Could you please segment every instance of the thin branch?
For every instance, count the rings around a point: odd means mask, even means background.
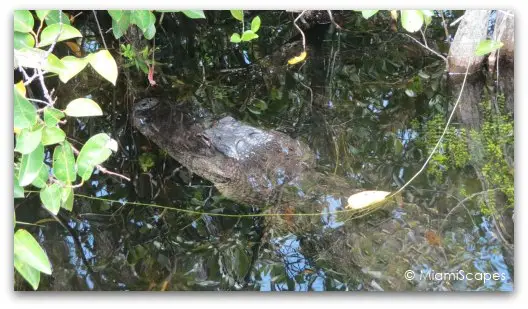
[[[107,49],[108,49],[103,35],[102,30],[99,23],[97,16],[97,14],[95,10],[92,10],[94,15],[95,19],[100,35],[103,42],[103,44],[106,50]]]
[[[464,77],[458,97],[449,117],[442,133],[436,144],[431,151],[428,157],[418,172],[398,190],[394,193],[389,196],[390,197],[394,196],[400,192],[406,187],[417,177],[421,174],[436,151],[441,143],[445,135],[457,108],[462,96],[467,79],[468,74],[470,65],[469,66],[470,61],[468,63]]]
[[[26,81],[24,82],[24,86],[30,85],[32,81],[33,83],[33,80],[39,77],[39,75],[36,71],[30,78],[27,74],[24,69],[20,66],[19,69],[23,74]],[[48,73],[46,71],[42,71],[43,75],[44,74]]]
[[[442,25],[443,25],[446,37],[446,41],[449,40],[449,34],[446,21],[445,20],[444,15],[442,10],[439,10],[442,21]]]
[[[115,172],[110,171],[102,166],[100,165],[96,165],[96,168],[103,173],[120,177],[130,182],[131,180],[131,179],[125,176]],[[75,147],[71,146],[76,155],[78,155],[80,152]]]
[[[408,34],[404,34],[413,40],[421,46],[425,48],[445,61],[447,67],[448,64],[448,62],[447,58],[436,51],[430,48],[423,44],[412,36]]]
[[[294,21],[294,25],[298,30],[301,34],[302,36],[303,50],[306,50],[306,41],[304,32],[303,32],[297,24],[297,22],[303,15],[306,11],[307,10],[303,10],[298,16],[299,17],[296,17]]]
[[[331,23],[335,25],[337,29],[341,30],[343,28],[338,24],[336,23],[333,17],[331,10],[327,10],[327,12],[329,16]]]
[[[463,15],[450,24],[450,27],[452,27],[459,23],[460,21],[464,19],[465,15],[465,14]]]

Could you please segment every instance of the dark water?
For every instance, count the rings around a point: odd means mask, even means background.
[[[133,129],[129,117],[132,102],[149,94],[190,102],[218,117],[229,115],[257,127],[281,131],[306,142],[317,155],[317,169],[329,175],[337,175],[365,189],[395,191],[419,171],[442,131],[455,100],[449,90],[444,62],[408,39],[403,29],[391,30],[390,17],[381,15],[367,22],[356,13],[336,17],[346,31],[338,31],[330,24],[317,24],[306,30],[308,55],[306,62],[289,67],[285,61],[302,51],[299,35],[288,12],[254,12],[263,19],[258,41],[236,45],[228,41],[231,33],[240,31],[240,24],[226,12],[207,12],[207,21],[192,21],[179,14],[167,15],[156,35],[156,88],[148,87],[147,76],[132,66],[121,70],[117,88],[110,86],[89,69],[67,85],[57,85],[58,94],[66,103],[71,98],[90,95],[103,107],[105,117],[69,121],[66,128],[76,147],[94,133],[107,132],[119,142],[120,150],[103,166],[133,178],[132,182],[98,172],[76,193],[115,201],[95,200],[77,196],[72,214],[64,211],[59,216],[68,229],[51,220],[42,224],[43,228],[29,228],[46,250],[53,266],[53,276],[41,276],[41,290],[238,290],[281,291],[374,290],[435,291],[464,290],[511,291],[513,287],[513,255],[504,243],[512,242],[512,213],[513,172],[507,169],[506,158],[513,157],[513,115],[504,110],[504,96],[488,87],[479,104],[484,114],[481,130],[469,133],[460,119],[452,123],[444,142],[426,170],[406,189],[400,200],[366,217],[348,220],[323,213],[311,221],[315,227],[305,233],[302,227],[285,233],[259,217],[229,217],[189,214],[163,208],[127,204],[137,202],[218,214],[242,215],[260,212],[259,208],[222,199],[210,182],[193,175]],[[18,221],[34,222],[49,217],[33,194],[25,201],[16,200]],[[77,21],[85,34],[83,45],[87,53],[101,47],[100,38],[91,18]],[[444,54],[450,43],[437,19],[426,32],[429,44]],[[127,60],[118,55],[120,42],[104,37],[121,69]],[[329,211],[344,207],[339,199],[328,198]],[[28,289],[18,277],[14,289]],[[456,19],[458,12],[447,12],[448,21]],[[145,157],[153,161],[143,171]],[[415,277],[407,279],[405,271],[412,271]],[[451,37],[457,29],[450,27]]]

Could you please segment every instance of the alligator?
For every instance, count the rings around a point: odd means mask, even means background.
[[[305,143],[278,131],[260,129],[243,123],[229,116],[216,121],[209,121],[211,115],[191,102],[177,104],[167,99],[153,98],[146,98],[136,102],[133,107],[133,125],[142,134],[167,152],[173,158],[193,173],[212,182],[223,196],[234,201],[260,207],[268,205],[279,205],[293,207],[297,210],[302,207],[305,211],[316,210],[321,211],[328,202],[328,198],[342,206],[348,196],[359,191],[350,181],[342,177],[326,174],[315,169],[315,155]]]

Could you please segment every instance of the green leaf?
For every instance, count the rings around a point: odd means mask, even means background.
[[[144,37],[149,40],[153,38],[154,38],[156,32],[156,28],[154,23],[150,25],[149,26],[144,33]]]
[[[258,38],[259,36],[252,31],[250,30],[246,30],[243,34],[241,38],[242,41],[249,41]]]
[[[108,10],[109,15],[111,16],[113,20],[119,20],[125,15],[125,11],[121,10]]]
[[[51,10],[35,10],[36,14],[39,19],[39,20],[44,21],[46,16],[48,15]]]
[[[150,25],[155,23],[155,17],[153,13],[147,10],[133,10],[131,14],[131,22],[135,24],[145,33]]]
[[[86,143],[81,150],[77,158],[77,172],[80,177],[85,181],[89,179],[92,173],[95,166],[105,161],[112,153],[111,149],[116,150],[116,141],[111,138],[105,133],[101,133],[91,137]]]
[[[14,15],[14,31],[16,31],[26,33],[31,32],[33,29],[34,23],[34,19],[30,11],[28,10],[15,10]]]
[[[74,182],[76,178],[75,167],[75,160],[72,148],[70,144],[66,141],[63,143],[55,147],[53,155],[53,173],[57,179],[67,184],[70,184]]]
[[[31,68],[39,68],[43,70],[55,73],[59,73],[62,69],[66,69],[65,68],[61,61],[53,54],[49,54],[47,57],[47,61],[43,62],[42,61],[46,54],[46,51],[40,49],[34,48],[23,48],[19,50],[14,50],[15,62],[15,67],[21,66]]]
[[[82,37],[81,33],[77,29],[70,25],[62,24],[62,30],[60,24],[53,24],[44,28],[42,32],[40,37],[40,41],[37,47],[41,47],[49,45],[56,41],[58,42],[78,37]],[[57,37],[60,30],[60,35],[57,39]]]
[[[14,235],[14,254],[20,261],[25,263],[39,271],[47,274],[51,274],[51,266],[48,258],[45,252],[38,243],[35,239],[30,233],[23,229],[18,229]]]
[[[45,17],[45,21],[48,26],[59,23],[61,21],[63,24],[70,25],[70,22],[68,17],[63,11],[62,14],[62,20],[59,20],[59,10],[50,10],[48,14]]]
[[[191,19],[204,19],[206,18],[203,10],[182,10],[181,12]]]
[[[241,42],[241,38],[239,34],[237,33],[233,33],[230,39],[231,42],[233,43],[237,43]]]
[[[40,169],[43,164],[44,156],[44,146],[40,143],[32,153],[28,154],[22,155],[19,173],[18,177],[20,186],[25,186],[31,184],[36,177],[38,176]]]
[[[65,136],[66,136],[65,132],[61,129],[57,127],[46,127],[43,129],[42,138],[42,144],[45,146],[60,143],[65,140]]]
[[[259,30],[261,25],[261,21],[259,16],[257,16],[252,20],[251,25],[251,31],[253,31],[255,33]]]
[[[15,30],[14,35],[14,48],[18,50],[24,48],[33,48],[35,44],[35,41],[33,36],[27,33],[17,32]]]
[[[401,13],[401,23],[404,29],[405,29],[410,32],[415,32],[419,30],[422,26],[424,21],[423,13],[421,11],[417,10],[402,10]]]
[[[60,208],[61,196],[61,187],[58,183],[54,183],[40,190],[40,198],[45,208],[55,215],[59,212]]]
[[[118,39],[126,33],[130,24],[130,14],[128,11],[126,12],[121,13],[119,18],[116,18],[112,17],[112,28],[114,36]]]
[[[14,173],[14,182],[13,180],[14,188],[14,198],[24,198],[24,191],[23,187],[19,185],[18,177]]]
[[[21,260],[16,254],[14,257],[14,266],[15,268],[24,279],[31,285],[34,290],[37,290],[39,285],[40,279],[40,271],[30,266],[26,263]]]
[[[63,187],[61,193],[61,208],[63,208],[69,211],[72,211],[73,207],[74,195],[73,188],[69,187]]]
[[[38,173],[37,177],[33,180],[31,184],[39,188],[44,188],[47,184],[47,182],[49,178],[49,168],[46,164],[42,164],[42,165]]]
[[[377,13],[380,10],[361,10],[361,11],[363,18],[368,19]]]
[[[57,109],[49,107],[44,108],[44,121],[47,127],[53,127],[57,125],[61,119],[65,117],[65,114],[61,111]]]
[[[16,146],[14,150],[22,154],[29,154],[38,146],[41,141],[42,137],[42,128],[36,129],[38,130],[31,131],[27,128],[22,130],[18,135],[17,133],[16,142]]]
[[[36,123],[37,119],[37,112],[35,107],[24,97],[14,88],[14,127],[18,129],[22,129],[32,127]]]
[[[66,56],[61,59],[64,68],[59,73],[59,77],[62,82],[66,83],[72,78],[85,68],[88,63],[87,58],[78,58],[74,56]]]
[[[64,111],[66,115],[74,117],[81,117],[100,116],[104,114],[101,109],[97,103],[90,99],[84,98],[79,98],[74,100],[69,103]]]
[[[230,10],[232,16],[236,19],[243,22],[244,18],[243,10]]]
[[[111,82],[115,87],[118,74],[118,71],[116,63],[114,59],[108,50],[101,50],[97,52],[89,55],[87,58],[89,62],[96,71],[104,78]]]
[[[266,102],[260,99],[253,99],[248,109],[249,111],[255,114],[260,114],[268,108],[268,106]]]
[[[482,40],[478,45],[475,52],[475,55],[479,56],[483,56],[496,50],[500,48],[504,45],[503,43],[499,41],[489,40]]]

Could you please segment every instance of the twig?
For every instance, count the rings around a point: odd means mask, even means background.
[[[463,15],[450,24],[450,27],[452,27],[459,23],[465,16],[466,15]]]
[[[43,69],[37,68],[36,71],[37,69],[39,79],[44,95],[44,96],[48,101],[50,106],[52,106],[54,105],[54,101],[53,101],[45,84],[44,79],[44,74],[42,70]]]
[[[118,173],[110,171],[102,166],[100,165],[96,165],[96,168],[103,173],[120,177],[130,182],[131,181],[130,178],[127,177]],[[71,146],[76,155],[78,155],[80,152],[75,147]]]
[[[444,16],[443,11],[441,10],[439,10],[442,21],[442,25],[443,25],[446,37],[446,41],[450,40],[449,39],[449,34],[446,22]]]
[[[97,14],[95,10],[92,10],[92,11],[94,15],[95,19],[100,35],[103,42],[103,44],[106,50],[107,49],[108,49],[103,35],[102,30],[99,23],[97,16]]]
[[[26,81],[24,82],[24,86],[26,86],[30,84],[35,79],[39,77],[39,76],[36,71],[30,78],[27,74],[24,69],[20,66],[19,69],[23,74]],[[43,74],[47,73],[46,71],[42,71]]]
[[[298,30],[301,34],[302,36],[303,50],[306,50],[306,41],[304,32],[303,32],[297,24],[296,22],[299,20],[306,11],[307,10],[303,10],[298,16],[299,17],[296,17],[294,21],[294,25]]]
[[[424,41],[424,43],[425,47],[429,49],[425,35],[424,30],[423,32],[421,28],[420,31],[420,32]]]
[[[425,48],[439,57],[445,61],[447,67],[448,64],[448,62],[447,58],[439,53],[423,44],[412,36],[408,34],[404,34],[407,36],[423,47]]]
[[[340,25],[336,23],[333,17],[331,10],[327,10],[327,12],[329,16],[331,23],[335,25],[337,29],[341,30],[342,29]]]
[[[464,77],[458,97],[449,117],[442,133],[436,144],[431,151],[428,157],[418,172],[408,181],[399,189],[394,193],[389,196],[388,198],[392,197],[404,190],[404,188],[408,186],[413,180],[421,174],[436,151],[443,139],[445,135],[457,108],[462,96],[467,79],[469,69],[470,65],[469,66],[470,61],[469,60]]]

